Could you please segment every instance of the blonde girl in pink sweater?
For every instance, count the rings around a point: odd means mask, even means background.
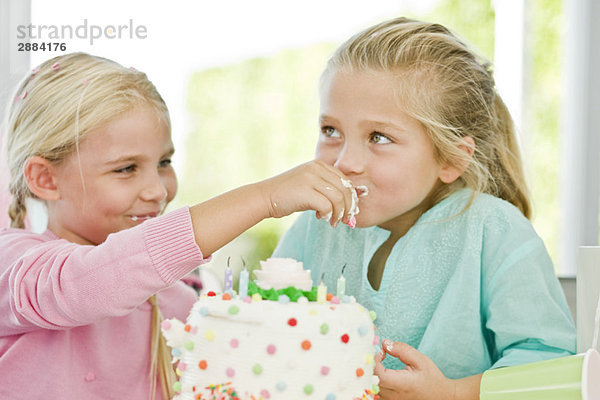
[[[10,175],[10,191],[13,197],[9,212],[13,227],[0,232],[0,398],[21,399],[168,399],[174,378],[169,353],[159,329],[161,316],[184,319],[196,297],[195,292],[180,281],[219,248],[266,217],[280,217],[302,210],[315,209],[318,216],[341,216],[330,223],[347,222],[353,195],[342,183],[343,173],[319,161],[307,163],[273,178],[239,188],[202,203],[162,215],[175,195],[178,183],[170,161],[174,151],[167,108],[159,93],[143,72],[123,67],[113,61],[80,53],[54,57],[31,72],[18,87],[3,133]],[[48,214],[48,231],[38,235],[24,229],[27,197],[44,201]],[[209,149],[197,149],[199,157]]]

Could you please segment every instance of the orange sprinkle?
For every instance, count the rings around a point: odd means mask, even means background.
[[[186,324],[184,328],[185,333],[186,332],[190,332],[191,330],[191,326],[188,324]]]
[[[326,298],[327,301],[331,301],[332,297],[333,299],[333,294],[331,293],[327,293]]]
[[[308,340],[304,340],[302,343],[302,349],[307,350],[309,350],[311,347],[312,346],[310,341]]]
[[[199,367],[200,369],[205,370],[207,367],[207,361],[205,360],[201,360],[199,363]]]
[[[358,368],[356,371],[356,376],[358,377],[362,377],[364,374],[364,370],[362,368]]]
[[[222,296],[222,300],[231,300],[231,295],[228,293],[224,293]]]

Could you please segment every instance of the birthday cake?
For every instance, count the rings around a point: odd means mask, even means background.
[[[303,271],[301,263],[288,259],[269,259],[256,274],[257,282],[241,282],[239,296],[232,291],[202,295],[193,307],[185,324],[175,319],[165,320],[162,327],[168,344],[171,348],[179,379],[174,388],[177,400],[219,399],[224,400],[290,400],[307,399],[332,400],[375,399],[378,392],[378,378],[373,375],[374,357],[379,340],[374,331],[374,313],[368,311],[349,296],[338,297],[325,293],[324,286],[313,287],[309,271]]]

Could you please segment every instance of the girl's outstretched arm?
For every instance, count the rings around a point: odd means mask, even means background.
[[[380,378],[380,400],[408,400],[412,399],[427,400],[478,400],[480,393],[480,385],[482,374],[459,379],[447,379],[431,359],[405,343],[384,340],[381,354],[376,360],[375,374]],[[381,363],[385,357],[386,353],[401,360],[407,366],[402,370],[385,369]]]
[[[204,255],[208,256],[254,225],[266,218],[271,217],[279,218],[297,211],[313,210],[317,211],[317,217],[329,219],[332,225],[348,221],[348,215],[352,202],[352,188],[343,187],[342,179],[346,177],[338,170],[320,161],[316,160],[301,165],[282,174],[263,181],[238,188],[213,198],[190,208],[193,227],[197,243]]]

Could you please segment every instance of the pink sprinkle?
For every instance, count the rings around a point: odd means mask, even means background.
[[[231,347],[233,348],[237,348],[239,346],[239,342],[238,339],[231,339],[230,344]]]
[[[340,300],[339,297],[335,296],[333,296],[330,302],[332,303],[330,304],[340,304]]]
[[[271,355],[274,354],[275,354],[276,350],[276,346],[272,344],[271,344],[267,346],[267,353]]]
[[[266,389],[262,389],[260,393],[263,398],[268,399],[270,398],[270,394]]]
[[[171,327],[171,322],[168,320],[164,320],[161,324],[162,329],[167,330],[169,330]]]
[[[252,298],[250,296],[246,296],[243,300],[243,302],[248,303],[252,303]]]
[[[326,366],[322,366],[321,369],[321,374],[324,375],[328,375],[330,371],[330,368]]]
[[[39,66],[37,67],[36,68],[32,70],[31,75],[35,75],[40,72],[41,68]]]
[[[177,368],[181,371],[185,371],[187,366],[184,362],[183,363],[182,361],[178,363]]]
[[[129,67],[130,70],[133,71],[138,71],[133,67]]]
[[[374,338],[373,343],[374,345],[378,345],[380,341],[380,340],[379,336],[375,335]]]
[[[27,95],[27,91],[25,90],[24,90],[19,97],[21,100],[25,99]]]
[[[50,67],[54,70],[58,70],[60,67],[58,62],[55,63]]]
[[[226,375],[231,378],[235,376],[235,370],[233,368],[229,367],[226,371]]]
[[[83,84],[86,85],[88,84],[88,80],[84,78],[82,81]]]
[[[195,335],[196,333],[197,335],[198,330],[198,326],[194,326],[191,330],[191,334]]]

